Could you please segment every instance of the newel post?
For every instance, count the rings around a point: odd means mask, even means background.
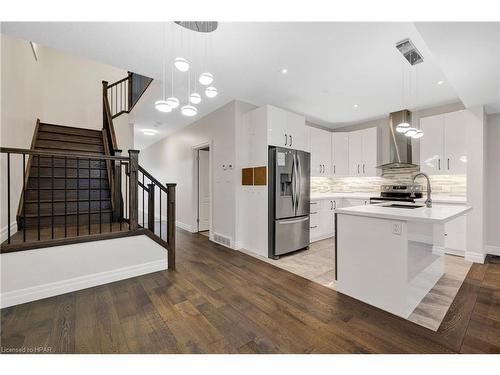
[[[139,150],[129,150],[129,211],[129,230],[138,230],[138,164]]]
[[[168,269],[175,269],[175,225],[176,219],[175,215],[176,207],[176,197],[175,193],[176,183],[167,183],[167,232],[168,254]]]

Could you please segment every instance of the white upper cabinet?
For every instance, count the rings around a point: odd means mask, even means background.
[[[349,133],[348,150],[348,154],[349,176],[360,176],[362,173],[362,135],[361,131],[355,131]]]
[[[437,116],[433,116],[420,119],[421,129],[424,133],[424,135],[420,140],[420,170],[428,174],[443,174],[443,148],[444,142],[443,138],[444,134],[444,116],[441,115]]]
[[[349,164],[348,160],[349,152],[349,133],[340,132],[332,133],[332,138],[331,142],[332,146],[332,176],[336,177],[347,176],[349,175]]]
[[[380,156],[381,152],[379,142],[379,128],[375,127],[371,128],[355,131],[349,133],[349,150],[348,148],[349,172],[350,176],[378,176],[378,171],[376,167],[380,164]]]
[[[424,136],[420,140],[420,167],[422,171],[428,174],[465,174],[467,163],[466,140],[466,115],[465,111],[459,111],[433,116],[423,118],[420,120],[421,128],[424,132]]]
[[[360,131],[362,136],[362,150],[361,171],[362,176],[377,176],[378,172],[377,166],[380,165],[380,159],[379,134],[379,128],[375,127],[370,128],[366,129]]]
[[[331,133],[327,131],[311,127],[310,132],[311,165],[311,175],[317,177],[326,176],[330,176],[332,163],[331,161],[332,155]]]
[[[286,112],[287,124],[287,133],[289,137],[289,147],[293,149],[302,150],[306,150],[306,144],[305,117],[290,112]]]
[[[271,106],[265,106],[267,113],[268,144],[275,146],[303,150],[306,145],[305,136],[305,117]]]
[[[287,132],[287,115],[286,111],[280,109],[272,106],[266,106],[267,118],[268,144],[271,145],[281,147],[289,147],[289,138]]]
[[[465,111],[459,111],[455,112],[447,113],[444,116],[444,168],[447,174],[466,174],[467,163],[466,140],[466,115]]]

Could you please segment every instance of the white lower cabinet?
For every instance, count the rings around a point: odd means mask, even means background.
[[[445,224],[445,252],[448,253],[458,255],[464,255],[466,248],[466,235],[467,217],[468,216],[464,215],[446,223]]]
[[[343,207],[351,207],[356,206],[365,205],[369,204],[369,199],[350,198],[344,198],[344,202]]]
[[[310,225],[310,242],[314,242],[331,237],[335,235],[334,228],[335,228],[334,217],[334,212],[335,208],[340,207],[341,200],[337,199],[323,199],[319,200],[311,200]]]

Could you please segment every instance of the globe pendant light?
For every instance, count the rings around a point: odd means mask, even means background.
[[[161,112],[167,113],[172,111],[172,107],[170,106],[166,100],[159,100],[155,102],[155,109]]]
[[[422,130],[417,130],[417,131],[414,135],[410,136],[415,139],[419,139],[419,138],[423,137],[424,133]]]
[[[177,98],[172,96],[172,97],[167,98],[166,101],[171,108],[174,109],[178,107],[180,103],[178,99]]]
[[[191,95],[190,93],[189,101],[193,104],[199,104],[201,102],[201,98],[200,94],[196,93],[192,93]]]
[[[213,86],[208,86],[205,91],[205,95],[209,98],[215,98],[217,96],[218,92],[217,93],[217,88]]]
[[[205,86],[207,86],[211,84],[213,82],[214,78],[212,74],[207,72],[203,72],[205,73],[200,74],[199,79],[199,83]]]
[[[410,125],[408,123],[404,122],[397,125],[396,130],[399,133],[406,133],[410,127]]]
[[[181,110],[182,115],[186,116],[187,117],[192,117],[196,115],[197,115],[197,108],[191,105],[186,105],[182,107]]]
[[[417,134],[418,130],[414,128],[410,127],[404,134],[406,135],[404,136],[412,137]]]
[[[172,111],[172,108],[166,100],[165,101],[166,95],[166,63],[165,54],[166,50],[165,39],[165,27],[164,25],[162,30],[163,34],[163,50],[162,48],[163,61],[162,72],[163,80],[162,85],[163,83],[163,92],[162,99],[155,102],[155,106],[156,110],[161,111],[159,112],[167,113]]]
[[[186,72],[188,71],[190,66],[188,61],[184,58],[180,57],[178,57],[174,60],[174,64],[177,69],[182,72]]]

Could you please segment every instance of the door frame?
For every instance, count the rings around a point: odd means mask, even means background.
[[[209,231],[210,239],[213,240],[213,180],[212,176],[213,166],[213,140],[210,140],[192,147],[193,174],[192,199],[193,204],[192,217],[192,233],[199,233],[199,224],[198,220],[199,212],[199,167],[198,154],[199,150],[209,147],[209,195],[210,199],[209,208]]]

